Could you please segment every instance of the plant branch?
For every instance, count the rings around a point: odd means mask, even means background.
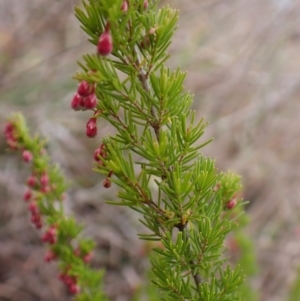
[[[141,67],[141,61],[139,53],[135,47],[134,51],[136,56],[136,64],[138,68],[139,72],[138,77],[141,83],[144,90],[148,93],[150,93],[150,87],[148,78],[148,74],[145,71],[143,67]],[[156,122],[157,123],[152,123],[151,126],[153,127],[158,143],[159,141],[160,129],[160,125],[158,121],[157,120],[157,113],[155,110],[154,106],[152,106],[151,109],[151,115],[155,118]]]
[[[199,292],[199,287],[202,281],[201,277],[199,273],[194,273],[194,271],[193,267],[196,266],[196,261],[193,259],[189,262],[192,267],[192,273],[194,280],[195,283],[198,290]],[[183,228],[184,237],[186,242],[188,242],[189,238],[188,230],[187,229],[187,225],[189,224],[185,224],[185,226]]]

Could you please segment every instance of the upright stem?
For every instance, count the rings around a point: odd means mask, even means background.
[[[199,273],[196,273],[192,272],[192,273],[194,280],[195,283],[197,287],[197,289],[199,289],[199,285],[200,285],[202,281],[201,277]],[[187,224],[183,227],[183,231],[182,229],[184,235],[185,241],[188,242],[189,238],[188,230],[187,228]],[[196,264],[196,261],[192,259],[189,263],[193,266],[197,265]],[[194,270],[193,267],[192,270]]]
[[[139,53],[137,49],[135,47],[135,51],[134,49],[137,58],[136,60],[136,64],[139,70],[139,74],[138,76],[144,90],[148,93],[150,92],[150,87],[148,78],[148,74],[145,71],[143,67],[140,67],[141,63],[141,61]],[[153,122],[151,125],[153,127],[158,143],[159,141],[160,126],[157,122],[157,114],[153,105],[151,108],[151,114],[155,119],[156,120],[154,124]]]

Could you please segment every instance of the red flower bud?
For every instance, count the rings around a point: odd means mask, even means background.
[[[80,96],[84,97],[88,96],[94,92],[94,85],[84,80],[85,81],[83,81],[79,83],[77,88],[77,92],[79,95]]]
[[[100,35],[97,47],[98,53],[99,54],[103,56],[107,56],[107,55],[111,54],[111,53],[113,49],[113,44],[111,35],[107,30]]]
[[[85,108],[88,109],[94,109],[96,107],[97,103],[97,99],[95,95],[96,94],[92,94],[88,96],[85,99]]]
[[[24,162],[28,162],[32,161],[32,159],[33,157],[31,152],[27,150],[24,150],[22,154],[23,160]]]
[[[38,213],[40,212],[32,214],[31,218],[31,222],[34,224],[37,229],[43,228],[42,227],[42,219],[40,214]]]
[[[149,0],[144,0],[144,5],[143,3],[144,9],[147,9],[149,4],[148,1]]]
[[[7,136],[7,134],[11,134],[12,133],[14,129],[14,125],[10,122],[8,122],[5,124],[4,131],[4,132]]]
[[[41,229],[42,227],[42,222],[40,218],[35,224],[35,226],[37,229]]]
[[[52,250],[48,250],[44,257],[45,262],[50,262],[55,259],[56,259],[57,256],[56,255]]]
[[[24,201],[26,201],[26,202],[30,200],[32,196],[32,191],[28,189],[24,194],[23,197]]]
[[[52,189],[48,186],[43,186],[45,187],[42,187],[40,191],[45,194],[49,193],[51,190]]]
[[[49,182],[49,178],[48,175],[44,173],[41,177],[40,182],[43,187],[47,186]]]
[[[111,186],[111,180],[108,178],[107,178],[103,181],[102,185],[103,183],[103,187],[108,188],[112,187]]]
[[[43,234],[42,239],[43,242],[48,242],[50,244],[55,244],[57,240],[57,228],[56,230],[55,226],[52,226]]]
[[[31,187],[33,187],[37,184],[37,180],[35,176],[31,175],[32,176],[28,177],[27,181],[27,185]]]
[[[37,206],[36,203],[31,202],[28,206],[28,208],[32,215],[35,216],[39,215],[39,211]]]
[[[69,293],[73,295],[78,294],[80,291],[80,287],[78,285],[73,283],[74,284],[69,285]]]
[[[81,110],[80,104],[83,98],[84,97],[82,97],[77,93],[76,93],[73,98],[71,104],[71,108],[75,111],[77,111]]]
[[[124,0],[121,6],[121,11],[126,12],[128,11],[128,4],[127,0]]]
[[[227,209],[231,209],[235,207],[237,202],[236,198],[232,198],[234,199],[229,200],[226,205]]]
[[[90,252],[88,253],[83,257],[83,261],[86,263],[89,263],[91,260],[93,256],[93,254],[94,253]]]
[[[40,217],[39,213],[34,213],[33,215],[32,213],[31,219],[30,219],[33,224],[35,224],[41,221],[41,215]]]
[[[95,137],[97,134],[97,119],[95,118],[90,118],[87,123],[86,126],[86,135],[91,138]]]

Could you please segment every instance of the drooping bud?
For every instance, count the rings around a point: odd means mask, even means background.
[[[103,187],[108,188],[112,187],[111,186],[111,180],[108,178],[107,178],[103,181],[102,185],[103,183]]]
[[[22,157],[24,162],[28,162],[32,161],[33,157],[31,152],[27,150],[24,150],[22,154]]]
[[[48,250],[44,257],[45,262],[50,262],[54,260],[54,258],[55,260],[57,256],[56,255],[52,250]]]
[[[94,92],[94,85],[84,80],[85,81],[83,81],[79,83],[77,88],[77,92],[80,96],[84,97],[88,96]]]
[[[89,263],[93,257],[93,253],[91,252],[87,253],[83,258],[83,260],[85,263]]]
[[[227,209],[231,209],[235,207],[237,202],[236,198],[232,198],[232,199],[228,201],[226,205]]]
[[[47,186],[49,182],[49,178],[47,174],[45,173],[41,176],[40,181],[40,182],[43,187]]]
[[[24,201],[27,202],[32,198],[32,191],[28,189],[24,194],[23,197]]]
[[[86,135],[91,138],[95,137],[97,134],[97,119],[95,118],[90,118],[87,123],[86,126]]]
[[[85,99],[85,108],[88,109],[94,109],[96,107],[97,103],[97,99],[95,95],[96,94],[92,94],[88,96]]]
[[[52,226],[43,234],[42,239],[43,242],[48,242],[50,244],[55,244],[57,240],[57,230],[55,226]]]
[[[14,129],[14,125],[10,122],[7,122],[5,125],[4,129],[4,133],[7,135],[11,134],[12,133]]]
[[[124,0],[121,6],[121,11],[126,12],[128,11],[128,4],[127,0]]]
[[[107,56],[107,55],[111,54],[111,53],[113,49],[113,44],[112,37],[109,31],[107,30],[100,35],[97,47],[98,53],[99,54],[103,56]]]
[[[49,193],[51,190],[52,189],[48,186],[43,186],[45,187],[42,187],[40,191],[45,194]]]
[[[80,104],[83,98],[84,97],[82,97],[77,93],[76,93],[73,98],[71,103],[71,107],[74,111],[78,111],[82,109],[81,108]]]
[[[5,126],[4,131],[6,139],[6,141],[11,150],[17,150],[18,148],[18,144],[17,139],[14,132],[15,127],[11,122],[7,122]]]
[[[32,175],[28,177],[27,181],[27,185],[31,187],[33,187],[37,184],[37,180],[35,176],[33,175]]]
[[[100,160],[99,155],[102,156],[102,152],[100,148],[97,148],[94,152],[94,157],[93,155],[95,162],[96,160],[99,164],[101,162],[101,158]]]
[[[79,104],[80,110],[81,110],[85,111],[86,109],[86,104],[85,103],[86,97],[81,97],[80,100]]]
[[[73,295],[75,295],[79,293],[80,292],[80,288],[77,284],[73,283],[69,285],[69,293]]]
[[[31,202],[30,204],[29,202],[28,209],[31,213],[33,216],[37,215],[39,214],[39,210],[36,204],[36,203]]]

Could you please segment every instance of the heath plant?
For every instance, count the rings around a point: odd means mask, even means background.
[[[81,69],[73,78],[78,81],[77,90],[70,104],[71,109],[78,112],[88,110],[91,114],[86,124],[86,137],[96,139],[99,146],[92,155],[95,161],[94,170],[104,176],[103,187],[118,190],[117,195],[112,193],[107,203],[127,207],[140,213],[140,221],[146,228],[145,233],[139,234],[140,239],[160,242],[161,246],[150,251],[151,283],[160,290],[160,299],[167,300],[231,301],[241,300],[240,289],[245,274],[238,265],[231,265],[226,255],[226,236],[237,227],[240,216],[243,212],[240,178],[232,173],[223,173],[216,168],[214,160],[201,154],[201,149],[210,141],[201,141],[207,123],[191,110],[193,96],[184,89],[185,73],[178,68],[172,70],[166,65],[169,55],[167,51],[177,26],[178,11],[167,6],[159,7],[159,1],[135,0],[87,0],[75,9],[75,13],[92,46],[92,53],[84,55],[79,65]],[[23,160],[31,165],[32,171],[27,181],[28,189],[24,194],[33,225],[42,232],[42,241],[47,244],[46,261],[59,260],[60,278],[77,300],[97,301],[106,299],[101,286],[103,273],[90,268],[89,263],[94,245],[93,241],[80,237],[81,228],[74,219],[65,215],[63,208],[64,193],[66,184],[58,168],[52,164],[44,149],[44,141],[37,136],[32,138],[28,133],[23,117],[17,114],[9,118],[5,130],[7,141],[10,149],[22,151]],[[112,131],[100,138],[97,129],[107,123],[111,125]]]

